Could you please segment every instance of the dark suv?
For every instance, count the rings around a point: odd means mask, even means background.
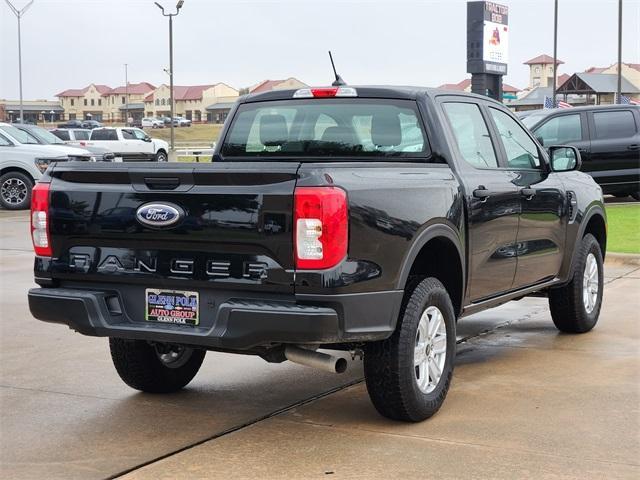
[[[590,174],[603,189],[604,193],[622,197],[630,195],[640,201],[640,106],[628,105],[600,105],[566,109],[540,110],[524,117],[522,121],[544,146],[561,144],[576,146],[580,151],[582,159],[582,171]]]

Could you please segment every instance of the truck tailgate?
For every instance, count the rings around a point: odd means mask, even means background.
[[[295,162],[237,162],[205,164],[125,164],[57,165],[51,173],[50,228],[53,258],[47,269],[51,278],[71,281],[132,283],[167,288],[194,287],[293,293],[293,249],[292,226],[293,195],[299,164]],[[141,207],[150,204],[174,207],[180,214],[180,220],[172,226],[149,225],[140,219]]]

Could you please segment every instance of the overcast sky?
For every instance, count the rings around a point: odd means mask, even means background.
[[[466,75],[466,0],[360,1],[338,0],[186,0],[174,24],[175,79],[176,85],[205,84],[222,81],[238,88],[254,84],[263,79],[276,79],[294,76],[309,84],[320,85],[329,83],[332,78],[326,51],[332,49],[341,76],[350,84],[407,84],[433,86],[462,80]],[[148,81],[157,85],[169,81],[162,68],[168,67],[168,23],[151,0],[36,0],[22,21],[24,99],[52,99],[57,92],[69,88],[81,88],[93,82],[116,86],[124,84],[124,63],[129,63],[129,82]],[[617,0],[560,0],[558,57],[566,62],[559,72],[572,73],[593,66],[608,66],[617,59]],[[541,53],[553,54],[553,0],[511,0],[498,2],[509,5],[510,42],[509,72],[504,81],[521,88],[528,84],[528,68],[521,63]],[[18,99],[17,21],[7,5],[0,0],[0,98]],[[624,0],[623,61],[640,63],[640,0]],[[166,8],[175,5],[174,0],[159,0]],[[12,0],[16,6],[21,7],[29,0]]]

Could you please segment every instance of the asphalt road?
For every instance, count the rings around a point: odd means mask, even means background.
[[[346,478],[454,478],[467,477],[640,478],[640,269],[607,264],[606,302],[600,324],[592,333],[580,336],[560,335],[552,325],[544,299],[525,299],[460,321],[457,369],[451,391],[443,409],[432,420],[415,425],[399,424],[378,417],[369,402],[362,382],[362,364],[356,359],[344,375],[332,375],[288,363],[273,366],[253,357],[209,353],[197,378],[181,393],[163,396],[138,393],[122,383],[113,369],[105,339],[84,337],[58,325],[40,323],[29,315],[25,292],[32,286],[32,256],[28,230],[28,214],[0,211],[0,477],[9,479],[110,478],[156,479],[161,478]]]

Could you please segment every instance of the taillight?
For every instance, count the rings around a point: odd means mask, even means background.
[[[330,87],[308,88],[299,89],[294,93],[293,98],[320,98],[343,97],[357,97],[357,92],[355,88],[342,86],[340,87]]]
[[[49,202],[50,184],[46,183],[36,183],[32,190],[31,205],[31,233],[35,254],[38,256],[52,256],[52,251],[49,232]]]
[[[341,189],[334,187],[297,187],[294,193],[294,219],[295,231],[294,235],[296,268],[303,269],[327,269],[333,267],[342,261],[347,254],[348,240],[348,218],[346,193]]]

